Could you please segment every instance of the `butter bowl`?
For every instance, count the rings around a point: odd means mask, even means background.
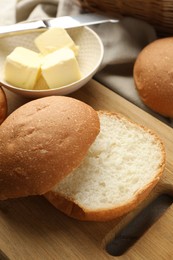
[[[87,83],[95,74],[98,70],[101,64],[103,57],[104,53],[104,49],[103,44],[99,36],[90,28],[86,26],[82,27],[70,28],[66,30],[69,35],[78,47],[78,52],[77,59],[79,66],[81,74],[82,75],[80,79],[70,84],[60,87],[49,89],[26,89],[17,87],[12,85],[5,81],[4,76],[4,67],[7,56],[17,47],[21,46],[22,47],[38,52],[36,45],[34,44],[34,40],[44,31],[34,32],[6,37],[0,39],[0,84],[4,87],[13,92],[20,95],[31,98],[38,98],[53,95],[67,95],[77,90]],[[16,76],[20,77],[20,73]]]

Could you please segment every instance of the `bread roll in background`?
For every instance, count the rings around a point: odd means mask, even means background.
[[[17,109],[11,114],[7,118],[1,125],[0,138],[0,199],[14,198],[32,195],[42,194],[48,191],[63,178],[79,165],[86,154],[90,146],[94,141],[99,132],[100,126],[98,115],[96,111],[88,105],[78,100],[69,97],[55,96],[51,96],[31,101]]]
[[[50,191],[44,195],[55,207],[69,216],[80,220],[95,221],[108,221],[119,217],[133,210],[140,202],[146,198],[149,193],[158,182],[164,170],[165,164],[165,151],[163,143],[155,133],[148,129],[134,123],[118,114],[105,112],[99,112],[100,122],[100,132],[95,141],[91,146],[81,165],[77,168],[60,182]]]
[[[7,102],[5,93],[1,87],[0,88],[0,124],[4,121],[7,115]]]
[[[168,117],[173,118],[173,37],[169,37],[165,38],[156,40],[148,45],[142,50],[138,56],[134,66],[134,81],[140,97],[145,104],[154,111],[164,116]]]

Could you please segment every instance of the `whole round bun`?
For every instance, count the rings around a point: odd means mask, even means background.
[[[7,115],[7,103],[6,96],[2,88],[0,86],[0,124],[4,121]]]
[[[164,116],[169,117],[173,117],[173,37],[164,38],[156,40],[148,45],[142,50],[138,56],[134,66],[134,81],[140,97],[145,104],[154,111]]]
[[[88,105],[78,100],[69,97],[55,96],[38,99],[27,103],[16,110],[2,123],[0,134],[0,199],[14,198],[32,195],[43,194],[50,190],[55,185],[81,163],[87,152],[90,146],[94,141],[100,130],[100,124],[98,115],[96,111]]]

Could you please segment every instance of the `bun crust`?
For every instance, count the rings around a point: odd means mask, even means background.
[[[0,124],[4,121],[7,115],[7,103],[6,96],[2,88],[0,86]]]
[[[85,156],[90,146],[94,141],[99,131],[100,124],[96,111],[86,104],[70,97],[53,96],[34,100],[24,105],[12,113],[4,122],[1,126],[0,137],[0,199],[14,198],[31,195],[43,194],[49,190],[81,163],[81,161]]]
[[[149,129],[132,122],[118,114],[103,112],[99,112],[100,122],[100,133],[88,152],[83,162],[75,171],[65,178],[50,191],[44,195],[55,207],[67,215],[80,220],[89,221],[106,221],[118,218],[126,214],[135,208],[138,204],[142,202],[158,182],[164,170],[165,164],[165,151],[163,143],[157,135]]]
[[[97,210],[93,211],[93,209],[89,210],[77,204],[72,200],[69,199],[71,198],[66,198],[59,194],[52,191],[49,192],[44,195],[47,200],[56,208],[68,216],[81,221],[91,221],[104,222],[119,218],[128,213],[134,209],[148,196],[151,191],[156,185],[158,182],[160,178],[161,172],[158,172],[158,176],[149,184],[138,192],[133,198],[125,203],[126,204],[116,206],[113,208],[102,208],[101,210]]]
[[[164,116],[173,118],[173,101],[172,103],[173,97],[173,37],[167,37],[169,38],[160,39],[156,40],[148,45],[142,50],[138,56],[134,66],[134,81],[139,95],[144,103],[150,108],[154,111]]]

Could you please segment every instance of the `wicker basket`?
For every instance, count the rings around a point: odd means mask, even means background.
[[[116,17],[118,15],[135,17],[146,21],[151,24],[155,27],[158,34],[162,36],[173,35],[173,0],[82,0],[75,0],[81,7],[90,11],[98,12],[111,15]]]

